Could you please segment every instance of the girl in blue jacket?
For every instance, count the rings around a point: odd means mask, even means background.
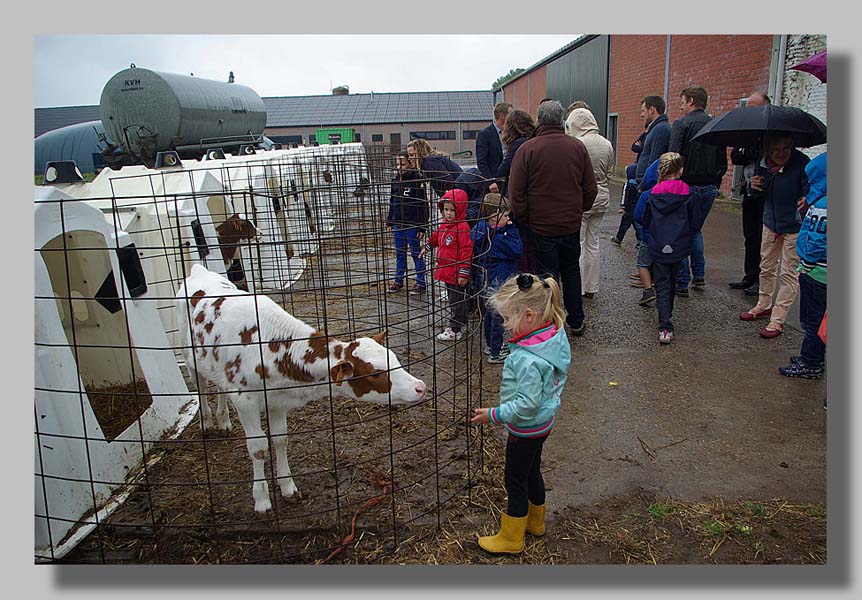
[[[543,279],[532,274],[521,274],[507,280],[489,300],[489,304],[502,316],[505,328],[512,336],[508,343],[510,353],[503,366],[499,406],[492,408],[476,408],[471,422],[475,424],[502,424],[508,432],[505,467],[505,485],[508,496],[507,510],[501,516],[500,530],[496,535],[479,537],[478,544],[485,550],[492,553],[518,554],[523,550],[525,533],[540,536],[545,532],[545,488],[540,468],[543,445],[554,424],[571,359],[571,351],[564,327],[565,318],[559,285],[551,276]]]

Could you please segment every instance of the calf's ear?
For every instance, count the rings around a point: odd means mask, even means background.
[[[370,337],[379,344],[383,345],[386,339],[388,333],[386,329],[385,329],[380,332]]]
[[[343,379],[351,377],[354,372],[353,364],[348,361],[342,360],[332,367],[330,371],[331,380],[339,387],[342,383]]]

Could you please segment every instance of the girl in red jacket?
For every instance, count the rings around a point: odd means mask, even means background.
[[[420,256],[421,259],[432,247],[436,247],[436,263],[434,269],[434,278],[446,284],[448,301],[451,311],[448,327],[441,333],[437,335],[437,339],[443,341],[457,341],[463,337],[462,328],[467,327],[467,306],[466,287],[470,279],[470,268],[473,251],[473,243],[470,237],[470,228],[466,220],[466,213],[468,201],[467,193],[460,189],[454,189],[445,193],[437,203],[443,219],[438,228],[431,233]]]

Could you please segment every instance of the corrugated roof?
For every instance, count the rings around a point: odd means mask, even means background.
[[[417,122],[482,121],[489,120],[493,107],[493,95],[491,91],[460,91],[456,92],[421,92],[353,94],[340,96],[330,95],[294,97],[273,97],[263,98],[267,113],[267,127],[326,126],[362,124]]]
[[[493,93],[489,91],[449,91],[445,92],[417,92],[306,96],[262,98],[267,112],[267,127],[326,126],[353,125],[385,123],[475,121],[490,121],[493,108]],[[99,106],[84,106],[35,109],[35,137],[47,131],[73,124],[100,119]]]
[[[35,132],[34,137],[37,137],[43,133],[67,126],[101,119],[99,107],[97,104],[93,106],[81,106],[46,108],[39,108],[35,109]]]

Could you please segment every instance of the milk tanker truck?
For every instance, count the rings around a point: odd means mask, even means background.
[[[154,167],[157,152],[175,150],[181,158],[201,158],[209,149],[220,148],[235,154],[248,147],[270,148],[273,144],[263,134],[267,117],[264,102],[256,92],[247,86],[139,68],[132,64],[130,68],[116,73],[105,85],[100,98],[100,116],[106,136],[102,140],[107,147],[101,153],[106,163],[116,169],[133,163]]]

